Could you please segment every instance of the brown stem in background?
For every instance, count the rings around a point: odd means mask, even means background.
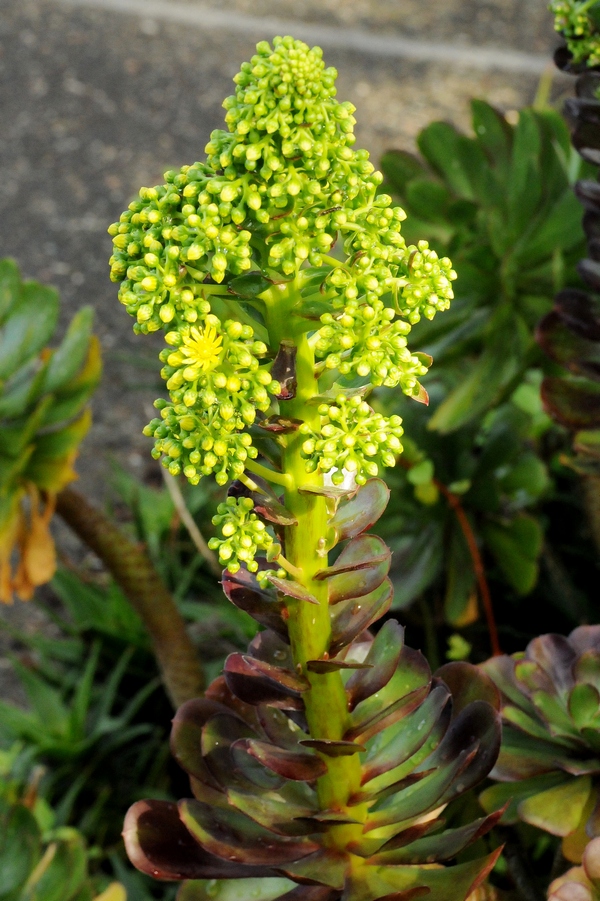
[[[175,708],[190,699],[203,693],[204,679],[197,653],[187,633],[184,621],[176,606],[172,596],[159,575],[142,545],[128,538],[115,524],[78,492],[69,487],[57,495],[56,511],[81,540],[100,558],[142,620],[150,636],[166,691]]]
[[[593,540],[597,551],[600,553],[600,476],[594,475],[588,475],[583,477],[584,502]]]
[[[492,602],[483,562],[472,527],[458,496],[453,493],[438,480],[434,479],[434,483],[447,500],[457,518],[467,544],[471,558],[486,618],[489,633],[493,656],[501,656],[502,652],[499,642],[497,627],[493,610]]]
[[[470,554],[483,606],[488,628],[493,656],[502,656],[502,651],[500,647],[497,629],[490,592],[483,562],[472,527],[458,496],[439,480],[433,477],[433,483],[444,496],[456,515]],[[413,464],[399,458],[400,465],[407,470],[411,469]]]

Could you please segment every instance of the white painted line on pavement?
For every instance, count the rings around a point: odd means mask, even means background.
[[[95,9],[159,20],[198,28],[217,29],[269,38],[275,35],[293,34],[297,38],[329,48],[354,51],[374,56],[451,64],[463,67],[489,70],[498,69],[511,72],[538,75],[551,63],[550,57],[517,51],[425,41],[397,36],[385,36],[358,29],[313,24],[295,20],[253,16],[172,0],[54,0],[55,3],[81,8]]]

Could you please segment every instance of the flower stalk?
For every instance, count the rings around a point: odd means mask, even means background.
[[[140,333],[168,329],[161,359],[169,398],[155,402],[160,414],[145,430],[155,441],[154,452],[173,476],[181,472],[194,484],[210,474],[229,491],[213,519],[217,532],[208,543],[224,567],[222,582],[226,596],[263,626],[245,653],[233,653],[203,698],[185,703],[174,719],[172,746],[176,759],[191,776],[194,796],[175,805],[156,801],[138,802],[127,815],[124,836],[130,858],[141,870],[166,879],[249,878],[239,891],[273,901],[273,880],[283,878],[280,901],[402,901],[426,894],[430,901],[448,901],[448,884],[461,901],[485,878],[497,855],[452,867],[452,875],[430,863],[448,860],[498,821],[495,813],[466,828],[414,841],[443,825],[438,815],[450,799],[467,790],[491,768],[499,747],[497,693],[469,664],[452,664],[435,680],[423,656],[404,646],[402,626],[390,619],[375,636],[367,629],[391,607],[390,549],[369,530],[385,509],[390,491],[377,475],[401,453],[401,419],[377,414],[367,402],[373,387],[392,387],[421,402],[428,357],[411,354],[406,341],[413,324],[449,307],[454,271],[423,242],[408,247],[400,230],[405,214],[377,190],[382,180],[362,150],[353,150],[354,106],[335,100],[335,70],[324,68],[321,51],[288,37],[261,43],[235,79],[236,93],[225,101],[227,131],[214,131],[206,148],[207,160],[166,174],[166,185],[143,190],[113,227],[112,278],[121,282],[120,297]],[[190,882],[185,899],[204,898]]]

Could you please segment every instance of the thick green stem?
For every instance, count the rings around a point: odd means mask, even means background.
[[[98,555],[146,626],[151,639],[166,690],[175,708],[203,693],[204,679],[198,655],[186,631],[185,624],[168,589],[156,571],[144,548],[124,535],[120,529],[74,489],[66,488],[57,495],[56,511],[82,541]]]
[[[285,529],[285,557],[299,572],[299,580],[319,602],[318,606],[289,598],[287,604],[289,634],[294,661],[297,667],[310,681],[311,688],[304,696],[306,713],[311,739],[341,741],[349,725],[346,695],[339,671],[322,674],[309,673],[306,668],[306,661],[327,658],[331,637],[327,582],[314,579],[316,573],[326,567],[328,561],[319,551],[327,534],[328,523],[325,497],[299,491],[304,486],[322,486],[322,474],[307,473],[301,451],[304,436],[296,431],[289,438],[284,454],[284,473],[291,481],[285,492],[285,504],[298,523]],[[350,797],[360,790],[360,764],[358,754],[339,757],[324,757],[329,772],[318,780],[317,791],[322,810],[345,811]],[[309,402],[318,392],[318,384],[314,374],[314,356],[305,335],[291,334],[289,330],[286,338],[294,341],[297,347],[296,369],[297,389],[295,398],[282,404],[286,416],[302,420],[318,430],[319,418],[317,407]],[[350,825],[334,827],[329,831],[332,844],[345,846],[363,827]],[[360,807],[353,807],[349,815],[359,820],[362,813]]]

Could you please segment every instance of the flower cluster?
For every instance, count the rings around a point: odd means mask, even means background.
[[[279,392],[279,383],[272,379],[268,368],[260,366],[258,356],[264,355],[267,349],[263,342],[254,340],[252,327],[229,319],[222,325],[217,317],[209,313],[204,316],[202,325],[184,325],[166,335],[167,347],[159,354],[164,365],[161,373],[169,388],[172,404],[160,399],[155,405],[161,410],[161,419],[152,419],[143,433],[156,439],[153,456],[160,459],[173,475],[183,472],[192,484],[197,484],[202,476],[214,474],[217,482],[221,485],[243,473],[246,459],[258,456],[249,434],[243,430],[254,422],[257,410],[266,411],[271,404],[270,395]]]
[[[418,391],[418,378],[427,372],[427,367],[419,357],[412,355],[408,349],[406,336],[411,326],[402,320],[393,321],[394,311],[383,304],[379,299],[370,304],[361,305],[350,300],[340,316],[327,313],[321,316],[322,328],[318,331],[315,346],[316,353],[324,357],[325,368],[336,369],[342,374],[368,377],[373,385],[391,387],[401,386],[403,392],[410,395]]]
[[[422,315],[430,319],[439,311],[447,309],[453,296],[451,281],[457,277],[448,258],[439,259],[424,241],[418,247],[406,246],[400,233],[394,230],[387,216],[382,216],[378,224],[381,231],[367,240],[364,234],[360,237],[360,251],[355,251],[356,239],[351,238],[347,250],[354,251],[352,264],[335,268],[327,279],[328,295],[333,311],[321,315],[321,327],[316,334],[315,351],[324,360],[326,368],[337,369],[344,375],[368,376],[374,386],[400,387],[410,395],[418,392],[417,378],[426,373],[427,368],[421,360],[408,351],[406,336]],[[403,215],[402,210],[385,208],[381,212],[395,214],[394,218],[400,220]],[[386,293],[396,306],[396,311],[381,299]],[[407,320],[395,319],[397,309]],[[376,202],[387,202],[387,195],[381,195]]]
[[[326,473],[335,469],[332,479],[333,484],[341,484],[345,478],[342,470],[354,474],[357,485],[362,485],[371,477],[377,476],[380,466],[394,466],[396,457],[402,450],[400,438],[403,433],[400,417],[396,415],[387,418],[377,413],[359,396],[346,397],[342,393],[335,398],[335,404],[322,403],[317,410],[322,418],[320,431],[316,432],[306,423],[300,426],[300,433],[306,436],[302,446],[302,453],[306,460],[307,472],[319,471]]]
[[[168,347],[160,354],[171,402],[161,402],[161,420],[154,419],[145,430],[156,439],[155,453],[172,472],[182,472],[193,482],[212,472],[221,484],[243,473],[245,459],[256,455],[246,429],[253,424],[257,411],[266,412],[279,386],[271,377],[266,345],[257,339],[233,298],[231,280],[253,270],[274,282],[279,274],[300,297],[305,283],[320,273],[318,303],[328,305],[311,339],[320,368],[337,369],[341,375],[368,379],[375,386],[400,387],[407,395],[419,394],[418,380],[426,371],[425,359],[408,351],[406,338],[412,324],[449,306],[455,274],[448,259],[439,259],[424,241],[408,247],[400,231],[405,212],[392,206],[391,196],[377,193],[382,180],[365,150],[354,150],[354,106],[336,101],[335,69],[325,69],[321,51],[287,37],[259,43],[256,53],[235,78],[236,92],[224,102],[228,130],[214,130],[206,148],[207,160],[166,173],[164,185],[140,190],[139,196],[110,228],[114,245],[110,278],[121,283],[118,297],[135,320],[135,331],[145,333],[165,329]],[[367,451],[355,466],[367,475],[376,471],[374,443],[365,437]],[[273,297],[264,292],[250,298],[268,326]],[[341,245],[340,259],[329,256],[335,244]],[[347,454],[352,466],[358,451]]]
[[[590,66],[600,65],[600,20],[598,16],[600,5],[596,2],[591,3],[587,0],[551,0],[549,7],[555,18],[554,28],[564,36],[567,46],[573,57],[575,63],[586,63]]]
[[[269,557],[277,556],[280,548],[266,529],[265,525],[253,511],[254,503],[250,498],[244,497],[237,498],[228,497],[224,503],[219,504],[216,515],[212,519],[213,524],[220,527],[223,538],[214,537],[209,540],[209,548],[218,551],[220,562],[233,574],[239,571],[242,563],[251,572],[256,572],[259,568],[254,556],[260,551],[266,551]]]

